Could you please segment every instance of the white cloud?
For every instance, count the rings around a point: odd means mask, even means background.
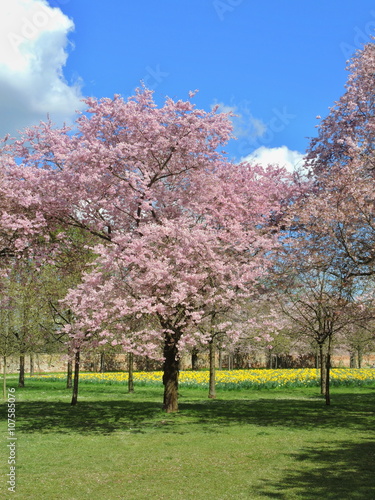
[[[63,77],[63,68],[67,59],[68,33],[74,29],[74,24],[60,9],[49,6],[46,0],[0,0],[1,15],[0,20],[0,137],[8,133],[14,134],[19,129],[46,119],[48,113],[56,123],[68,122],[72,120],[77,109],[82,109],[81,92],[78,81],[70,85]]]
[[[286,146],[271,148],[269,148],[262,146],[249,155],[241,159],[241,161],[256,163],[266,166],[270,164],[275,164],[286,167],[289,171],[293,171],[302,167],[304,162],[304,155],[297,151],[291,150]]]
[[[221,102],[214,104],[218,107],[218,111],[222,113],[231,113],[235,116],[230,117],[233,124],[233,133],[238,138],[247,138],[253,140],[255,140],[263,136],[267,128],[266,124],[261,119],[254,117],[250,110],[248,101],[241,101],[239,104],[227,105]]]

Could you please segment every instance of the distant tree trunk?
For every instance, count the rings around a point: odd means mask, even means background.
[[[32,353],[30,353],[30,376],[33,376],[34,374],[34,354]]]
[[[330,405],[330,377],[331,359],[331,355],[329,350],[326,355],[326,363],[325,382],[325,395],[326,405]]]
[[[215,360],[215,353],[216,355],[215,342],[212,338],[209,344],[209,391],[208,398],[212,399],[216,398],[216,383]]]
[[[219,348],[218,357],[218,361],[219,367],[218,365],[219,370],[222,370],[222,350],[223,349]]]
[[[6,399],[7,393],[7,386],[6,382],[7,370],[7,364],[6,366],[7,361],[7,357],[5,356],[3,356],[3,398]]]
[[[356,368],[357,366],[355,353],[354,352],[350,352],[350,368]]]
[[[100,370],[99,368],[100,373],[106,372],[105,371],[105,353],[103,352],[101,353],[100,354]]]
[[[357,352],[358,368],[362,368],[362,359],[363,357],[362,352],[362,348],[360,347],[358,347]]]
[[[74,365],[74,373],[73,390],[71,404],[73,406],[77,404],[78,398],[78,390],[79,380],[80,360],[80,352],[78,349],[75,354]]]
[[[326,362],[323,347],[323,343],[319,344],[319,348],[320,368],[320,378],[321,394],[325,396],[326,388]]]
[[[266,366],[268,369],[272,369],[272,355],[270,351],[271,350],[266,349],[266,355],[265,353],[266,361]]]
[[[180,337],[172,334],[165,334],[164,353],[163,374],[164,396],[163,407],[166,412],[170,413],[178,411],[178,386],[179,366],[180,364],[178,356],[177,339]]]
[[[73,371],[72,362],[70,359],[67,364],[67,383],[66,387],[69,389],[72,388],[72,373]]]
[[[145,365],[145,371],[148,372],[149,372],[151,368],[150,367],[151,365],[149,357],[146,356]]]
[[[228,354],[228,370],[232,370],[233,368],[233,358],[232,354]]]
[[[192,350],[191,357],[192,370],[198,370],[198,352],[199,352],[197,348],[195,346]]]
[[[25,357],[22,353],[22,355],[20,355],[19,364],[19,380],[18,387],[22,387],[21,388],[25,387]]]
[[[134,391],[134,379],[133,375],[134,361],[134,354],[130,352],[128,354],[128,391],[129,393],[133,393]]]

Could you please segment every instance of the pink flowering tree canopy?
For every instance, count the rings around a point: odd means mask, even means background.
[[[311,141],[307,157],[311,175],[315,185],[315,189],[304,213],[304,219],[315,233],[323,236],[333,249],[336,254],[338,263],[347,275],[372,274],[375,268],[374,193],[375,151],[374,139],[375,133],[375,95],[374,91],[375,57],[375,43],[370,42],[357,52],[347,67],[349,74],[345,92],[330,110],[329,115],[320,122],[317,137]]]
[[[255,285],[265,274],[270,264],[270,255],[278,246],[278,226],[287,208],[294,190],[291,178],[283,168],[230,163],[219,149],[231,138],[231,124],[228,115],[199,110],[190,102],[167,99],[162,107],[157,108],[151,91],[143,88],[126,101],[119,96],[109,99],[86,99],[87,111],[79,117],[74,129],[55,129],[50,122],[26,131],[23,138],[6,147],[6,152],[21,160],[11,166],[7,176],[26,193],[31,193],[45,224],[56,240],[63,240],[67,226],[79,227],[88,231],[97,239],[92,248],[96,258],[87,269],[81,284],[69,292],[65,301],[76,317],[69,334],[77,345],[87,342],[93,345],[120,344],[125,351],[164,359],[164,406],[167,412],[177,410],[177,391],[180,350],[205,340],[199,325],[215,314],[236,307],[255,293]]]

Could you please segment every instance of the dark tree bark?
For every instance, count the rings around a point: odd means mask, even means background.
[[[360,347],[358,347],[357,352],[358,368],[362,368],[362,359],[363,357],[362,352],[362,348]]]
[[[323,343],[320,343],[319,346],[320,369],[320,380],[321,394],[325,396],[326,390],[326,361],[323,348]]]
[[[22,353],[22,355],[20,355],[19,366],[19,382],[18,387],[25,387],[25,357]]]
[[[208,398],[213,399],[217,398],[216,397],[216,377],[215,360],[216,348],[214,339],[212,339],[209,344],[209,391]]]
[[[100,373],[106,372],[105,371],[105,353],[103,352],[101,353],[100,354],[100,370],[99,368]]]
[[[78,349],[75,354],[74,367],[74,373],[73,390],[71,404],[73,406],[77,404],[78,398],[78,391],[79,379],[80,359],[80,352]]]
[[[148,372],[149,372],[151,368],[150,369],[151,365],[150,360],[147,356],[146,358],[145,363],[145,371]]]
[[[330,405],[330,376],[331,360],[331,356],[329,351],[326,355],[326,364],[325,383],[325,397],[326,405]]]
[[[192,370],[198,370],[198,352],[199,352],[197,348],[195,346],[192,350],[191,357]]]
[[[178,353],[177,342],[179,338],[179,335],[169,333],[165,335],[164,352],[163,377],[164,391],[164,396],[163,407],[166,412],[170,413],[178,411],[178,380],[180,363]]]
[[[129,393],[133,393],[134,391],[134,379],[133,375],[134,363],[134,354],[129,352],[128,355],[128,391]]]

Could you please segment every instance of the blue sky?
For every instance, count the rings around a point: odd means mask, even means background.
[[[225,111],[231,109],[239,115],[234,124],[238,139],[226,147],[230,157],[237,160],[252,155],[263,158],[279,159],[297,163],[308,145],[308,138],[316,133],[317,115],[326,116],[328,109],[344,91],[346,60],[375,34],[375,6],[372,1],[334,0],[158,0],[110,0],[104,1],[84,0],[0,0],[0,6],[5,14],[0,22],[0,112],[0,131],[1,135],[42,119],[49,113],[55,121],[74,120],[74,111],[82,106],[80,99],[85,96],[111,97],[118,92],[127,98],[141,82],[154,89],[157,102],[162,103],[165,96],[185,100],[190,90],[200,90],[195,99],[197,106],[209,110],[215,102]]]

